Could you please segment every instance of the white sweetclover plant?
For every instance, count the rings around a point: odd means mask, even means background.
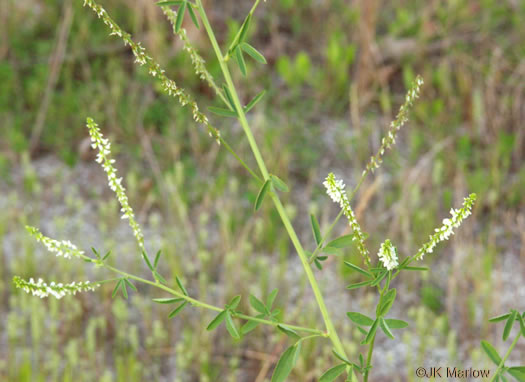
[[[149,74],[160,83],[163,91],[178,100],[180,106],[190,106],[194,121],[204,126],[212,137],[235,157],[260,186],[255,205],[256,212],[265,200],[270,199],[278,213],[302,264],[321,314],[323,326],[319,328],[305,327],[279,321],[279,310],[273,307],[278,291],[274,289],[264,300],[250,294],[249,302],[253,312],[241,312],[238,308],[242,296],[232,296],[228,304],[222,307],[210,304],[191,296],[179,278],[175,277],[173,288],[159,272],[161,254],[158,250],[152,261],[145,248],[143,233],[136,219],[111,156],[111,145],[94,121],[88,117],[87,124],[93,148],[99,151],[96,160],[107,174],[109,187],[114,191],[121,207],[122,219],[127,219],[138,245],[138,250],[151,274],[151,278],[139,277],[109,265],[106,260],[113,252],[109,251],[102,255],[92,247],[93,256],[88,256],[68,240],[60,241],[46,237],[37,228],[27,227],[29,233],[52,253],[60,257],[81,259],[118,275],[117,279],[92,282],[46,283],[42,279],[25,281],[16,275],[13,281],[16,287],[41,298],[51,296],[58,298],[92,290],[108,282],[115,282],[113,297],[120,293],[127,299],[129,290],[138,291],[133,283],[143,283],[157,288],[166,296],[153,299],[154,302],[174,306],[168,317],[172,318],[188,306],[211,310],[217,313],[206,329],[213,330],[223,323],[231,336],[237,339],[246,336],[259,325],[269,325],[289,336],[293,342],[282,354],[273,371],[271,382],[282,382],[290,375],[300,354],[302,343],[317,338],[331,343],[336,364],[319,377],[321,382],[333,381],[343,374],[348,381],[368,380],[372,364],[373,351],[378,327],[389,338],[394,338],[393,331],[407,327],[408,323],[402,320],[386,317],[395,301],[396,289],[390,286],[402,270],[423,271],[428,268],[411,266],[412,261],[422,260],[425,254],[432,253],[439,242],[449,239],[453,232],[471,213],[476,198],[474,194],[468,195],[460,209],[452,209],[451,214],[414,255],[402,257],[388,238],[382,243],[375,258],[371,258],[364,233],[351,207],[351,202],[368,174],[379,167],[386,152],[396,142],[396,134],[408,120],[410,109],[419,96],[423,80],[419,76],[415,78],[398,113],[381,142],[378,152],[373,155],[352,191],[348,194],[344,181],[330,172],[323,183],[329,196],[340,208],[339,214],[323,235],[315,215],[310,216],[316,247],[313,252],[307,252],[300,241],[280,200],[279,193],[289,191],[288,186],[277,176],[269,172],[249,124],[246,115],[265,95],[264,89],[245,106],[241,103],[230,72],[230,65],[237,65],[244,76],[247,71],[245,56],[260,64],[266,64],[264,56],[247,41],[247,33],[260,0],[256,0],[224,54],[216,39],[201,0],[184,0],[162,1],[157,3],[172,25],[174,33],[182,40],[185,51],[190,55],[196,74],[214,90],[223,105],[208,108],[218,116],[236,118],[242,127],[258,168],[253,170],[210,123],[208,118],[184,89],[169,78],[157,62],[114,21],[102,7],[93,0],[84,0],[84,4],[95,12],[109,29],[109,34],[117,36],[131,49],[137,64],[147,67]],[[363,266],[346,261],[346,265],[361,275],[365,280],[348,286],[350,290],[367,287],[377,291],[379,295],[374,318],[358,312],[347,312],[348,317],[363,334],[362,345],[368,346],[367,356],[360,355],[354,362],[350,360],[329,313],[312,267],[322,268],[322,262],[329,256],[354,245],[363,258]],[[206,69],[205,62],[191,43],[182,25],[187,14],[198,29],[203,25],[221,69],[223,81],[220,85]],[[520,335],[518,335],[506,356],[502,359],[489,343],[483,343],[483,348],[498,365],[497,375],[508,373],[515,376],[525,370],[505,367],[504,363]],[[514,322],[520,321],[521,335],[525,335],[525,327],[522,314],[512,311],[496,320],[508,320],[503,334],[506,339]],[[343,214],[348,220],[352,233],[326,242],[337,223]]]

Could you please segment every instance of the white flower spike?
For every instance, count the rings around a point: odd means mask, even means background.
[[[134,213],[129,203],[128,198],[122,185],[122,178],[117,178],[117,171],[113,164],[115,160],[110,158],[111,153],[110,148],[110,142],[103,137],[97,124],[89,117],[87,120],[87,125],[91,139],[93,148],[99,150],[96,161],[101,164],[104,170],[107,174],[109,187],[114,191],[121,206],[122,219],[127,219],[139,246],[141,250],[144,250],[144,238],[140,227],[135,218]]]
[[[365,237],[351,207],[345,188],[344,182],[340,179],[336,179],[333,173],[330,173],[323,183],[327,191],[327,193],[335,203],[338,203],[343,211],[343,213],[347,218],[354,234],[353,240],[356,241],[359,251],[367,263],[370,263],[369,252],[364,243]]]
[[[417,260],[421,260],[426,253],[432,253],[436,245],[440,242],[449,239],[454,233],[453,229],[458,228],[465,218],[471,215],[471,210],[476,199],[476,194],[471,194],[464,199],[462,208],[458,209],[451,209],[450,211],[451,217],[443,220],[443,224],[440,228],[436,228],[434,234],[429,236],[429,241],[422,246],[418,251],[415,257]]]
[[[72,257],[81,257],[85,253],[80,250],[73,244],[68,240],[58,241],[45,236],[36,228],[30,226],[26,226],[26,230],[30,233],[30,235],[38,241],[44,244],[49,252],[54,253],[59,257],[63,257],[69,259]]]
[[[13,279],[14,286],[21,289],[28,293],[30,293],[35,296],[42,298],[53,296],[58,299],[59,299],[67,295],[74,295],[77,293],[87,291],[94,291],[101,284],[88,282],[74,282],[66,284],[52,282],[48,284],[41,279],[35,282],[33,278],[27,281],[17,276],[16,275]]]
[[[388,238],[384,243],[381,244],[378,254],[379,259],[383,264],[389,271],[394,269],[399,265],[398,261],[397,250]]]

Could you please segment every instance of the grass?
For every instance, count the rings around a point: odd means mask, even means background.
[[[129,270],[141,274],[139,259],[123,254],[133,246],[119,220],[117,209],[97,168],[86,162],[84,119],[89,114],[109,128],[120,166],[140,220],[154,233],[173,274],[183,274],[200,298],[223,304],[232,291],[264,295],[279,284],[279,304],[293,322],[310,327],[317,321],[316,308],[305,280],[294,286],[299,275],[288,238],[280,231],[278,216],[268,205],[251,216],[258,187],[230,157],[193,126],[190,114],[159,93],[117,40],[108,39],[104,27],[84,10],[79,2],[71,2],[73,18],[66,35],[67,45],[50,100],[38,146],[31,151],[31,138],[50,78],[49,59],[57,56],[56,43],[69,3],[32,2],[32,7],[7,0],[8,17],[0,30],[5,39],[0,42],[0,234],[4,243],[0,250],[0,290],[3,300],[0,316],[2,324],[0,378],[14,381],[77,380],[80,370],[84,380],[178,380],[183,381],[264,380],[287,343],[259,328],[255,337],[236,344],[224,332],[212,336],[201,330],[212,317],[207,313],[186,313],[178,320],[167,320],[163,307],[151,307],[147,289],[133,296],[129,303],[111,299],[111,288],[103,288],[92,298],[39,301],[11,290],[11,275],[45,274],[62,279],[79,279],[89,271],[85,267],[45,260],[23,233],[23,224],[45,222],[55,237],[77,237],[87,244],[97,239],[105,249],[119,245]],[[311,237],[305,216],[328,206],[319,182],[329,169],[336,169],[348,179],[356,179],[402,99],[404,86],[419,72],[428,82],[409,127],[402,132],[398,153],[394,152],[357,197],[356,213],[369,208],[360,219],[367,232],[377,233],[368,240],[376,250],[383,232],[397,242],[402,252],[413,252],[455,200],[473,190],[480,198],[474,218],[435,260],[440,275],[417,281],[406,278],[409,295],[425,307],[408,310],[408,317],[430,341],[419,345],[411,335],[401,339],[417,349],[412,359],[397,360],[395,352],[385,350],[379,355],[386,365],[405,364],[400,380],[413,378],[413,370],[440,349],[446,349],[447,362],[488,364],[475,349],[477,338],[494,336],[485,319],[514,303],[517,293],[507,278],[511,269],[523,269],[523,187],[525,183],[522,72],[525,8],[512,2],[464,0],[435,6],[414,0],[399,1],[375,10],[341,2],[284,1],[267,2],[263,8],[262,21],[253,32],[270,63],[265,71],[253,65],[246,83],[272,84],[273,90],[251,122],[270,167],[298,192],[284,204],[295,218],[300,237]],[[210,104],[212,91],[194,79],[191,64],[153,2],[108,0],[103,5],[159,58],[176,80],[199,94],[199,103]],[[292,379],[299,381],[315,380],[331,355],[319,353],[314,343],[305,350]],[[240,4],[236,21],[222,18],[237,6],[226,1],[224,12],[213,14],[213,24],[224,25],[220,39],[226,39],[251,4]],[[374,29],[382,55],[373,67],[362,63],[364,33]],[[336,259],[318,276],[328,289],[332,277],[351,278]],[[239,126],[225,124],[220,130],[246,154],[249,150]],[[373,309],[368,295],[340,292],[345,305]],[[336,324],[343,327],[345,345],[358,336],[342,315]],[[317,217],[324,228],[337,213],[335,207]],[[243,85],[245,101],[262,89]],[[49,165],[51,152],[56,152],[63,165]],[[318,370],[314,376],[303,373],[313,363]],[[349,346],[353,356],[361,349]],[[93,301],[105,301],[102,308]]]

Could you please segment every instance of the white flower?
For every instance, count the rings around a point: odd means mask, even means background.
[[[399,265],[398,260],[397,251],[395,247],[391,243],[388,238],[384,243],[381,244],[378,254],[379,259],[388,270],[395,269]]]
[[[58,241],[45,236],[36,228],[30,226],[26,226],[26,230],[39,242],[43,243],[49,252],[55,253],[57,256],[61,256],[68,259],[72,257],[81,257],[85,253],[80,250],[73,244],[68,240]]]
[[[21,289],[28,293],[43,298],[47,297],[51,295],[58,299],[59,299],[67,295],[74,295],[79,292],[89,291],[93,291],[101,284],[88,282],[73,282],[69,284],[65,284],[52,282],[48,284],[41,279],[35,282],[33,278],[28,281],[16,276],[13,279],[14,286]]]
[[[334,202],[339,204],[345,216],[346,216],[353,231],[354,236],[353,240],[357,242],[357,246],[361,254],[368,263],[370,261],[369,252],[364,243],[365,237],[351,207],[345,188],[344,182],[340,179],[336,179],[333,173],[329,173],[329,174],[323,183],[327,191],[327,193]]]
[[[464,219],[471,215],[471,210],[476,198],[476,194],[471,194],[465,198],[461,209],[450,209],[451,218],[445,218],[442,222],[442,226],[435,229],[435,233],[429,236],[429,241],[422,246],[418,251],[415,258],[421,261],[426,253],[432,253],[436,245],[440,242],[449,239],[454,233],[453,229],[458,228]]]
[[[115,160],[110,158],[111,150],[110,152],[111,145],[108,139],[104,138],[100,131],[97,124],[89,117],[87,120],[87,125],[94,148],[98,149],[97,162],[102,164],[103,169],[107,173],[108,183],[111,190],[114,191],[121,206],[121,210],[123,214],[121,218],[129,220],[129,224],[133,231],[133,233],[141,250],[144,250],[144,238],[140,227],[135,219],[133,210],[129,204],[128,198],[122,185],[122,178],[117,178],[117,171],[113,164]]]

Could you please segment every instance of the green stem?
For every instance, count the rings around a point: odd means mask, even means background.
[[[170,294],[187,301],[194,306],[203,308],[218,312],[225,310],[223,308],[206,303],[181,293],[158,282],[154,282],[126,272],[104,263],[90,258],[86,256],[82,256],[85,260],[104,267],[113,272],[121,275],[129,279],[132,279],[139,282],[150,285],[163,290]],[[291,329],[307,333],[314,333],[315,336],[326,336],[326,333],[316,329],[293,325],[280,323],[251,316],[236,312],[234,312],[234,315],[239,318],[264,324],[276,327],[280,324],[285,325]],[[111,280],[104,280],[100,283],[106,282]]]
[[[376,332],[373,337],[371,342],[370,345],[367,356],[366,365],[367,368],[371,365],[372,356],[374,348],[375,341],[376,335],[377,332]],[[363,382],[367,382],[368,381],[369,369],[367,369],[366,370],[363,377]]]
[[[493,382],[498,375],[499,371],[504,367],[504,364],[507,359],[510,355],[513,349],[521,336],[521,331],[519,331],[517,335],[499,364],[493,376],[490,380],[490,382]]]
[[[239,119],[264,180],[269,179],[269,174],[242,107],[235,87],[232,78],[204,9],[201,0],[196,0],[199,10],[200,16],[218,60],[225,80],[233,99],[234,105],[239,115]],[[283,223],[303,265],[306,275],[311,286],[323,318],[329,337],[337,351],[345,355],[344,349],[331,320],[322,295],[303,248],[298,238],[279,198],[275,193],[271,193],[271,197]]]
[[[219,139],[221,143],[238,161],[250,174],[253,177],[261,184],[264,183],[263,181],[240,157],[231,147],[220,135]]]

